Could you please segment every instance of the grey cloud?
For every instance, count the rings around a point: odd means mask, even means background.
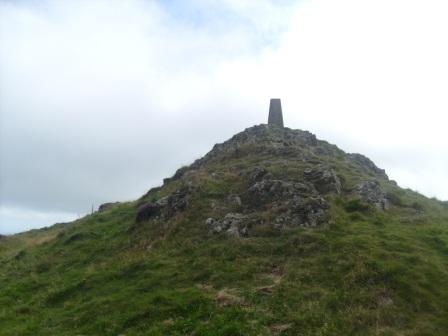
[[[230,30],[216,24],[197,26],[194,21],[176,21],[165,8],[156,3],[136,0],[125,3],[120,1],[97,1],[61,2],[52,0],[40,2],[1,3],[0,41],[2,45],[0,85],[0,202],[3,208],[0,219],[8,232],[30,227],[30,217],[19,213],[36,214],[36,226],[67,213],[67,218],[90,211],[90,205],[108,201],[134,199],[175,171],[180,165],[188,163],[204,154],[216,141],[220,141],[247,126],[262,121],[243,108],[248,105],[243,99],[229,101],[229,93],[210,77],[215,67],[225,61],[253,53],[261,43],[253,31],[245,29],[248,19],[238,14],[238,7],[230,12],[235,19]],[[223,0],[216,9],[228,11],[230,6]],[[270,28],[260,27],[266,34]]]
[[[193,0],[187,9],[184,1],[67,1],[47,0],[41,1],[0,2],[0,195],[0,231],[12,232],[33,226],[32,217],[38,218],[35,227],[71,218],[90,211],[91,204],[136,198],[180,167],[205,154],[213,145],[252,125],[266,121],[269,98],[279,96],[283,98],[286,124],[293,128],[307,129],[349,151],[361,152],[371,157],[402,184],[441,198],[448,198],[448,187],[444,171],[448,170],[448,157],[445,138],[440,138],[441,147],[437,146],[437,134],[442,134],[442,117],[433,112],[429,122],[422,116],[409,120],[407,111],[417,105],[412,99],[427,92],[420,87],[411,86],[394,64],[376,64],[378,44],[364,32],[373,24],[366,19],[355,23],[360,26],[349,34],[337,24],[357,19],[347,13],[353,4],[349,1],[316,0],[309,2],[293,1]],[[443,95],[434,89],[429,97],[432,103],[427,109],[443,110]],[[413,134],[424,124],[426,129],[420,136],[429,142],[416,152]],[[363,34],[367,39],[356,38],[364,48],[352,48],[353,34]],[[438,50],[435,65],[444,65],[444,51]],[[382,26],[378,35],[387,42],[388,31]],[[391,72],[391,82],[382,77]],[[428,168],[434,176],[425,179]],[[377,70],[364,64],[372,64],[382,69]],[[404,128],[401,120],[406,119],[409,123]],[[446,69],[440,67],[439,72],[441,77]]]

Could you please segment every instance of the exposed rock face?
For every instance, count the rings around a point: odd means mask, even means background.
[[[278,216],[275,221],[277,227],[290,226],[315,227],[325,223],[328,219],[327,211],[330,207],[327,201],[323,198],[319,196],[303,198],[294,198],[289,204],[287,211]]]
[[[260,181],[264,178],[267,178],[265,177],[268,173],[268,172],[265,168],[261,167],[256,167],[251,171],[250,171],[248,175],[249,179],[250,182],[253,183]]]
[[[176,172],[173,177],[164,180],[164,184],[176,184],[179,190],[139,210],[138,220],[147,220],[154,217],[168,220],[191,205],[193,209],[198,203],[202,212],[205,208],[208,218],[205,222],[208,231],[214,234],[223,233],[240,237],[244,237],[257,232],[256,225],[267,225],[279,229],[295,227],[317,227],[330,222],[329,213],[331,201],[336,198],[343,202],[355,196],[360,198],[382,210],[387,210],[392,205],[400,206],[400,200],[395,200],[381,189],[381,183],[390,183],[384,170],[380,169],[369,159],[359,154],[348,154],[327,142],[319,140],[309,132],[265,125],[259,125],[247,129],[223,143],[215,145],[209,153],[189,166],[183,167]],[[145,195],[145,200],[165,189],[165,185],[161,188],[153,189],[153,193]]]
[[[258,125],[247,129],[244,131],[235,135],[230,139],[223,143],[215,145],[211,151],[202,158],[197,160],[191,166],[181,168],[174,176],[171,180],[180,175],[184,174],[188,170],[194,170],[204,166],[208,163],[216,161],[222,162],[230,158],[247,155],[247,148],[250,147],[250,153],[256,154],[265,152],[274,155],[299,156],[304,155],[298,149],[304,146],[314,147],[320,145],[328,147],[326,152],[340,151],[335,146],[331,146],[324,142],[319,142],[314,134],[306,131],[292,130],[287,128],[271,127],[267,125]]]
[[[357,165],[374,176],[378,176],[383,178],[388,179],[388,177],[385,171],[385,170],[379,168],[368,158],[363,155],[354,153],[346,154],[349,161]]]
[[[205,223],[211,233],[218,233],[225,232],[230,235],[238,237],[247,235],[247,227],[245,223],[249,217],[247,215],[236,213],[228,213],[223,219],[219,220],[212,218],[208,218]]]
[[[169,196],[167,200],[167,209],[169,213],[169,215],[173,215],[177,212],[181,211],[185,209],[187,205],[187,201],[186,196],[187,196],[186,192],[179,191]]]
[[[187,193],[184,191],[177,191],[171,195],[164,197],[160,199],[156,202],[148,202],[140,206],[137,210],[136,223],[143,222],[155,217],[162,217],[166,219],[173,216],[178,212],[184,210],[187,206]]]
[[[141,205],[137,210],[136,223],[140,223],[144,221],[146,221],[153,217],[159,216],[160,215],[161,207],[159,204],[155,203],[148,203]]]
[[[391,203],[389,200],[388,194],[382,190],[380,185],[378,181],[369,181],[358,184],[355,188],[355,194],[361,197],[365,201],[370,204],[374,205],[377,209],[386,210],[390,209]]]
[[[313,184],[317,191],[321,193],[325,193],[332,192],[339,194],[341,193],[342,189],[341,181],[334,170],[330,168],[319,165],[318,167],[306,169],[304,172],[304,178]]]
[[[263,181],[256,182],[249,188],[244,196],[246,202],[254,207],[258,207],[266,203],[281,199],[293,198],[302,194],[310,192],[310,188],[303,184],[284,181],[278,180],[261,180]]]
[[[232,205],[240,206],[242,205],[242,201],[240,196],[238,195],[232,194],[227,197],[227,201]]]

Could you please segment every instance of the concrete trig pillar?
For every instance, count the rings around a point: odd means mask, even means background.
[[[284,126],[282,113],[281,100],[279,99],[271,99],[270,103],[269,116],[268,121],[268,125],[273,125],[278,126],[283,128]]]

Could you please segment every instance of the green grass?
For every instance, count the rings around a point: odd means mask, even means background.
[[[448,203],[429,199],[409,190],[404,190],[385,180],[380,180],[381,185],[394,199],[398,206],[388,211],[379,211],[352,197],[350,193],[354,184],[374,178],[346,162],[342,152],[333,147],[326,151],[332,154],[317,156],[308,146],[296,151],[288,149],[280,156],[270,149],[260,151],[257,144],[249,144],[234,155],[227,153],[213,158],[186,178],[172,179],[161,188],[155,189],[137,201],[118,205],[104,212],[93,214],[69,224],[24,233],[0,240],[0,335],[230,335],[272,335],[331,336],[370,335],[433,336],[448,335]],[[324,163],[334,168],[343,181],[344,196],[327,196],[331,206],[330,224],[315,229],[293,228],[280,231],[268,223],[272,218],[269,208],[260,210],[258,224],[253,227],[249,238],[234,238],[223,235],[209,235],[204,223],[205,219],[241,210],[238,205],[228,203],[229,194],[243,194],[249,186],[244,174],[257,166],[263,166],[277,179],[301,181],[304,170],[318,163]],[[196,186],[185,211],[168,220],[155,219],[136,225],[135,220],[136,210],[141,203],[160,199],[185,186],[186,180]]]
[[[38,231],[9,238],[2,244],[0,282],[0,323],[2,335],[24,335],[37,333],[44,335],[118,335],[272,335],[277,326],[286,326],[283,335],[442,335],[448,332],[448,230],[446,221],[429,219],[423,224],[402,223],[402,214],[376,212],[366,217],[362,210],[356,219],[352,220],[353,208],[339,199],[333,207],[335,222],[329,226],[315,230],[299,229],[242,239],[219,236],[209,237],[203,229],[201,220],[186,217],[174,219],[172,233],[160,240],[160,231],[153,237],[150,226],[132,231],[135,204],[126,204],[102,214],[95,214],[68,226]],[[230,299],[220,302],[220,293],[227,293]],[[271,286],[268,293],[262,289]]]

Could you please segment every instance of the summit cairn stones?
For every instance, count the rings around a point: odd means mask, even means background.
[[[279,99],[271,99],[269,112],[268,125],[272,125],[277,126],[283,128],[284,126],[282,113],[281,100]]]

